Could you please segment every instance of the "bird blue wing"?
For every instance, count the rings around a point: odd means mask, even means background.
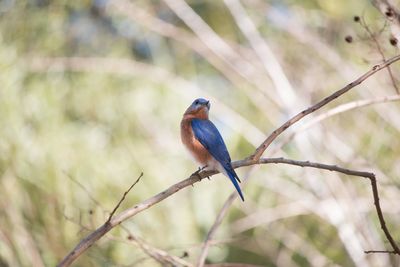
[[[203,145],[216,160],[222,164],[232,162],[223,139],[215,125],[209,120],[193,119],[191,123],[192,128],[195,136],[198,141]]]
[[[215,125],[209,120],[193,119],[191,124],[195,138],[204,146],[207,150],[223,167],[226,171],[229,177],[239,194],[242,200],[244,201],[243,195],[237,181],[241,182],[231,165],[231,160],[230,156],[223,139],[221,135]]]

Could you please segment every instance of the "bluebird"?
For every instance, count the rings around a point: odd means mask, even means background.
[[[244,198],[238,183],[240,180],[238,176],[235,172],[231,164],[231,158],[221,135],[215,125],[209,120],[208,115],[210,108],[210,102],[207,100],[202,98],[198,98],[188,107],[183,116],[181,123],[181,138],[182,142],[200,165],[207,170],[217,170],[229,178],[233,184],[241,198],[244,202]]]

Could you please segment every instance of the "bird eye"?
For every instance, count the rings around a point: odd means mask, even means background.
[[[199,101],[197,99],[194,103],[195,105],[199,104]]]

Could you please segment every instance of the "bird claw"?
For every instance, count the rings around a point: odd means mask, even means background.
[[[199,167],[199,171],[201,171],[207,168],[209,166],[206,165],[202,167]]]
[[[202,178],[200,174],[199,174],[201,170],[200,167],[198,170],[191,174],[193,175],[190,176],[197,176],[201,181]],[[192,185],[193,187],[193,184]]]
[[[200,172],[204,170],[207,166],[208,165],[206,165],[202,167],[198,167],[198,170],[193,173],[192,176],[197,176],[200,180],[204,178],[200,175]],[[207,177],[208,179],[210,178],[208,177]]]

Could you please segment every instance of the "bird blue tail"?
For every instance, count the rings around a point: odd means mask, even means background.
[[[244,198],[240,187],[237,180],[235,179],[238,179],[240,181],[236,173],[232,167],[231,166],[227,167],[229,166],[225,167],[224,167],[230,179],[237,191],[240,196],[240,197],[244,202]]]

